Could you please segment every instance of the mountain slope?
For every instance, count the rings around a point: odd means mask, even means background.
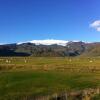
[[[0,56],[47,56],[56,57],[54,56],[58,57],[71,56],[84,56],[82,57],[91,56],[100,56],[100,45],[99,41],[98,43],[85,43],[80,41],[78,42],[72,42],[74,41],[66,42],[68,41],[64,42],[66,41],[61,42],[63,41],[58,41],[57,44],[53,44],[57,42],[56,41],[52,42],[52,43],[48,41],[47,44],[45,40],[45,43],[43,42],[42,41],[40,45],[39,42],[40,44],[40,40],[37,44],[37,40],[36,43],[32,42],[21,43],[17,44],[12,44],[0,45]],[[46,45],[43,45],[44,44]]]
[[[24,55],[39,56],[76,56],[81,54],[84,50],[83,44],[85,43],[81,42],[68,42],[68,44],[67,42],[65,46],[64,46],[56,44],[50,45],[41,45],[41,44],[39,45],[31,43],[26,43],[18,44],[17,46],[17,44],[1,45],[0,48],[0,56],[14,56],[18,55],[21,56],[20,54]]]
[[[82,52],[84,53],[80,56],[86,56],[93,57],[100,56],[100,43],[99,42],[97,43],[92,43],[86,44],[85,48],[86,48],[85,52]]]

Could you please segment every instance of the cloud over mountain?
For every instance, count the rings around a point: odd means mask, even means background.
[[[91,27],[95,29],[99,32],[100,32],[100,20],[98,20],[94,21],[94,22],[90,24],[90,28]]]

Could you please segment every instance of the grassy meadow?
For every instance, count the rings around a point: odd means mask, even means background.
[[[63,91],[80,90],[90,88],[95,88],[100,87],[100,58],[82,58],[74,57],[76,58],[57,57],[14,57],[1,57],[0,60],[0,100],[21,100],[21,99],[17,99],[20,98],[36,96],[39,96],[51,94]],[[98,100],[99,96],[97,96],[94,100]],[[22,100],[26,100],[27,99],[23,99]]]

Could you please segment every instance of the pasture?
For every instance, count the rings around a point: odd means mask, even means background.
[[[100,58],[75,58],[57,57],[1,57],[0,60],[0,100],[28,100],[24,97],[40,96],[49,95],[54,93],[58,93],[62,91],[77,91],[89,88],[94,88],[92,89],[99,88],[100,86]],[[94,98],[100,98],[98,97],[100,96],[96,97]],[[98,99],[93,99],[96,100],[100,100]],[[33,100],[31,99],[30,99],[29,100]]]

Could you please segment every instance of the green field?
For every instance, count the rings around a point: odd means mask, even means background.
[[[89,88],[96,88],[100,87],[100,58],[75,58],[57,57],[25,57],[27,58],[21,57],[1,57],[0,60],[0,100],[27,100],[25,97],[39,96],[50,95],[54,93],[58,93],[62,91],[77,91]],[[99,96],[95,96],[97,97],[94,97],[94,100],[98,100]],[[28,100],[33,100],[34,99],[30,99]]]

